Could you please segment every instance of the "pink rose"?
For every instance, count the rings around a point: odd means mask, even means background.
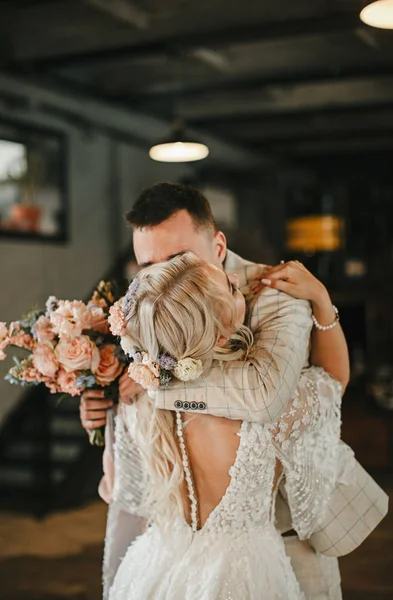
[[[109,385],[111,383],[120,375],[123,369],[123,366],[115,355],[116,346],[113,344],[107,344],[100,347],[99,349],[101,360],[95,375],[97,383],[103,386]]]
[[[93,305],[88,306],[88,310],[90,323],[90,328],[95,331],[101,332],[101,333],[105,334],[109,332],[109,326],[104,310],[100,307]]]
[[[86,306],[83,302],[74,300],[75,301],[58,301],[59,307],[50,314],[50,320],[52,324],[53,330],[58,336],[76,337],[81,335],[83,330],[90,328],[90,316]]]
[[[57,382],[59,390],[64,393],[68,394],[72,396],[80,396],[83,390],[77,387],[77,377],[76,373],[72,372],[67,372],[65,369],[61,368],[58,373],[57,378]]]
[[[34,330],[37,337],[38,342],[44,342],[49,341],[49,342],[53,341],[56,336],[52,328],[52,324],[49,318],[45,316],[40,316],[34,326]]]
[[[144,388],[150,390],[156,390],[159,386],[160,381],[149,367],[145,364],[134,362],[130,364],[128,371],[129,376],[136,382],[140,384]]]
[[[58,361],[56,359],[55,353],[53,347],[49,342],[42,342],[37,344],[33,352],[33,364],[36,369],[43,375],[48,378],[53,379],[58,371],[59,367]]]
[[[126,331],[126,321],[123,313],[122,306],[123,299],[121,299],[111,306],[109,310],[110,316],[109,314],[108,320],[112,334],[116,336],[121,336],[125,335]]]
[[[90,370],[93,374],[96,371],[100,362],[100,354],[96,345],[92,342],[88,336],[83,335],[76,337],[65,337],[61,339],[55,349],[55,354],[57,359],[60,364],[67,372],[71,372],[79,370]]]

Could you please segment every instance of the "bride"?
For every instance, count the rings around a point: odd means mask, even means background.
[[[309,535],[323,515],[329,493],[336,482],[339,441],[341,385],[318,367],[311,367],[301,379],[296,397],[290,401],[284,414],[277,423],[266,425],[226,419],[203,414],[203,406],[183,407],[197,412],[188,412],[156,410],[152,399],[146,395],[135,404],[134,440],[143,458],[144,483],[142,500],[137,511],[146,517],[146,530],[129,547],[118,570],[109,595],[110,600],[285,600],[299,600],[303,597],[286,554],[282,537],[276,530],[274,509],[277,490],[284,477],[293,526],[303,540]],[[252,344],[252,332],[244,325],[246,309],[244,297],[222,271],[186,252],[168,262],[151,266],[141,271],[131,286],[123,306],[127,328],[122,340],[123,349],[134,359],[130,367],[130,375],[147,389],[153,399],[156,386],[175,377],[186,382],[203,376],[215,358],[224,361],[244,361]]]

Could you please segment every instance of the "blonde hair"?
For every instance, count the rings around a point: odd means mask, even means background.
[[[127,335],[137,351],[146,351],[155,362],[161,354],[168,354],[177,360],[187,357],[201,360],[204,372],[208,371],[214,358],[226,361],[244,359],[253,340],[251,331],[243,326],[236,328],[234,303],[230,293],[224,295],[222,288],[211,276],[209,264],[190,253],[184,253],[165,263],[160,263],[146,268],[138,274],[139,285],[133,296],[130,310],[127,316]],[[157,409],[150,397],[137,402],[138,421],[137,438],[144,460],[149,483],[145,500],[150,518],[163,527],[175,517],[184,513],[180,492],[180,486],[183,480],[183,465],[176,441],[174,415],[171,411]],[[221,335],[229,341],[222,348],[217,345]],[[221,322],[225,316],[226,323]]]

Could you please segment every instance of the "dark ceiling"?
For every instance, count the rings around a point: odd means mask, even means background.
[[[120,104],[162,117],[180,116],[189,124],[247,147],[303,164],[316,164],[335,157],[346,157],[393,156],[393,32],[369,28],[359,21],[359,12],[366,3],[361,0],[265,0],[250,2],[229,0],[0,0],[1,68],[7,71],[61,83]]]

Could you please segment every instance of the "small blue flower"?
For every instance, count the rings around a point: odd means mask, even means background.
[[[77,378],[76,384],[78,388],[89,388],[93,387],[96,383],[95,377],[92,375],[82,375],[78,377]]]

